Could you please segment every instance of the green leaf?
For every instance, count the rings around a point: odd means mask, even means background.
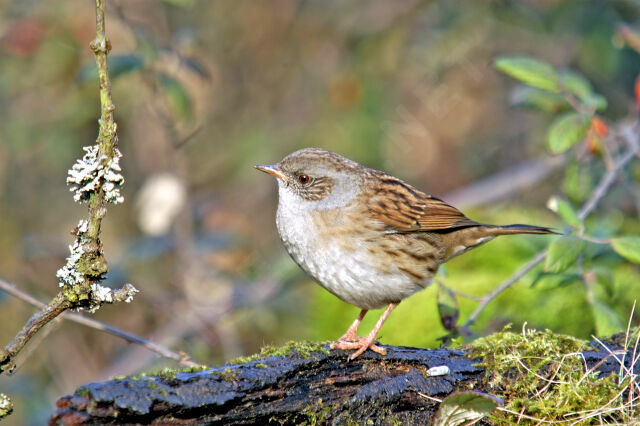
[[[610,269],[608,265],[598,265],[594,267],[593,272],[595,276],[595,285],[592,289],[595,297],[601,300],[605,300],[610,298],[614,296],[615,292],[615,288],[614,279]]]
[[[498,406],[504,404],[501,399],[487,394],[471,391],[464,391],[455,393],[444,399],[440,405],[435,417],[433,424],[435,426],[456,426],[464,423],[470,424],[479,420]]]
[[[437,300],[437,304],[440,320],[445,330],[450,331],[454,330],[456,327],[456,323],[458,319],[459,315],[458,305],[456,297],[452,290],[442,285],[438,286]]]
[[[593,177],[588,167],[582,167],[574,160],[570,159],[565,168],[565,175],[563,183],[563,188],[569,199],[576,204],[582,203],[591,193],[594,187]]]
[[[550,151],[555,154],[563,153],[569,149],[574,145],[583,139],[590,124],[590,117],[573,112],[562,115],[555,119],[548,132],[547,141],[547,146]]]
[[[511,93],[511,106],[532,109],[549,113],[557,113],[565,110],[569,108],[569,104],[564,97],[557,93],[552,93],[531,87],[525,86],[517,86]]]
[[[564,71],[560,76],[560,80],[565,90],[576,97],[579,101],[584,101],[593,94],[591,83],[582,75],[580,73],[573,71]]]
[[[547,203],[547,207],[552,211],[556,213],[569,225],[577,228],[582,227],[583,223],[578,217],[577,213],[568,201],[555,196],[552,196]]]
[[[574,262],[584,249],[585,245],[585,241],[573,236],[566,236],[558,239],[552,242],[549,246],[545,261],[544,270],[546,272],[553,272],[557,273],[565,270]]]
[[[551,92],[559,92],[559,77],[554,68],[547,63],[533,58],[520,56],[504,56],[496,58],[494,65],[496,69],[530,86],[545,90]]]
[[[586,107],[592,109],[596,111],[602,111],[606,109],[608,104],[607,99],[603,96],[599,94],[594,93],[584,100],[583,102]]]
[[[601,111],[607,108],[607,100],[601,95],[594,92],[591,83],[580,73],[573,71],[565,71],[560,76],[560,80],[564,89],[575,97],[585,106],[596,111]]]
[[[600,336],[611,335],[623,329],[623,323],[617,313],[610,307],[601,301],[596,300],[591,303],[591,308],[594,319],[596,334]]]
[[[192,108],[191,99],[181,84],[173,78],[163,74],[160,78],[160,86],[165,97],[169,109],[176,119],[186,119],[190,117],[192,112]]]
[[[611,244],[614,251],[626,259],[632,262],[636,263],[640,263],[640,237],[634,236],[628,236],[624,237],[620,237],[611,239]]]
[[[582,275],[575,273],[556,273],[540,272],[532,283],[530,287],[536,286],[542,290],[552,290],[560,287],[564,287],[582,281]]]
[[[136,55],[113,55],[108,57],[108,64],[109,76],[112,81],[122,75],[144,68],[145,64],[142,58]],[[98,73],[96,64],[93,62],[85,65],[79,70],[76,79],[80,83],[84,83],[90,81],[94,81],[98,79]]]

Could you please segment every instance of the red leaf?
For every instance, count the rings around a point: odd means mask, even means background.
[[[637,76],[634,87],[634,92],[637,104],[638,105],[640,106],[640,75]]]
[[[608,128],[605,122],[597,116],[593,116],[591,122],[591,128],[599,138],[605,138],[608,132]],[[638,89],[640,86],[636,81],[636,94],[638,94]]]

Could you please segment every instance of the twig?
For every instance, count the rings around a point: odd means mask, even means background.
[[[112,101],[106,57],[111,47],[106,37],[103,0],[96,0],[96,38],[89,44],[95,55],[99,78],[101,115],[96,145],[83,148],[87,152],[82,159],[78,160],[69,173],[67,180],[72,186],[75,201],[88,204],[89,216],[87,220],[81,220],[73,233],[76,237],[66,264],[57,273],[62,289],[41,311],[33,315],[9,344],[0,350],[0,373],[15,370],[15,358],[28,342],[40,329],[65,311],[72,308],[84,308],[94,311],[104,303],[112,303],[120,301],[129,301],[137,291],[131,284],[124,285],[121,289],[113,290],[99,285],[108,270],[100,239],[100,232],[102,220],[106,214],[106,204],[123,202],[119,189],[124,180],[120,173],[118,162],[121,155],[117,148],[117,126],[114,120],[114,106]]]
[[[640,145],[637,140],[638,136],[632,132],[628,132],[628,138],[637,138],[628,141],[629,149],[626,153],[622,155],[612,168],[605,173],[591,194],[589,198],[578,211],[577,215],[580,220],[584,220],[597,206],[615,180],[617,173],[627,165],[640,151]],[[498,286],[497,288],[482,298],[482,302],[471,315],[464,324],[462,328],[468,328],[475,320],[488,304],[500,294],[512,285],[528,272],[544,260],[547,250],[543,250],[535,255],[535,257],[520,269],[511,277]]]
[[[471,315],[467,320],[463,326],[463,328],[468,328],[475,320],[482,311],[492,300],[518,280],[542,261],[546,257],[547,250],[543,250],[537,254],[534,258],[521,268],[511,277],[504,282],[494,290],[482,298],[482,302]]]
[[[596,244],[605,245],[611,244],[611,240],[609,239],[602,239],[590,236],[587,236],[579,232],[576,236],[581,239],[588,242]]]
[[[174,360],[185,366],[195,366],[200,365],[190,360],[190,356],[185,353],[182,354],[174,352],[163,346],[146,339],[140,337],[126,332],[104,323],[78,313],[68,312],[64,312],[61,317],[97,330],[105,332],[121,338],[131,343],[137,344],[163,357]],[[11,283],[0,279],[0,288],[7,293],[36,307],[42,308],[46,305],[27,293],[19,289]]]
[[[577,213],[577,215],[580,220],[584,220],[595,208],[599,202],[613,183],[619,170],[620,170],[639,153],[637,147],[634,147],[626,152],[619,161],[615,164],[614,168],[606,172],[592,193],[590,197],[583,205]]]
[[[489,176],[485,177],[466,186],[443,195],[443,199],[459,208],[489,204],[507,197],[514,192],[526,187],[531,187],[565,164],[564,156],[551,157],[545,156],[533,160],[525,161],[509,167]]]
[[[32,316],[10,343],[0,350],[0,372],[6,371],[10,372],[15,369],[15,357],[24,347],[31,337],[37,333],[40,329],[67,309],[72,306],[71,302],[65,298],[61,291],[55,296],[53,300],[40,311]]]
[[[32,338],[29,343],[20,353],[15,359],[16,368],[8,375],[16,374],[14,373],[20,369],[21,365],[25,363],[30,357],[47,338],[54,331],[55,331],[62,322],[63,314],[55,318],[49,323],[44,326],[43,329]]]

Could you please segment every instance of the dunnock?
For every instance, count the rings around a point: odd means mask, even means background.
[[[427,195],[398,179],[380,171],[368,168],[330,151],[314,148],[298,150],[289,155],[276,165],[255,165],[257,169],[277,177],[279,191],[279,201],[276,219],[279,234],[289,254],[298,265],[323,287],[344,301],[362,309],[359,315],[343,336],[331,344],[331,348],[355,350],[349,358],[354,359],[368,348],[384,355],[385,349],[375,344],[375,337],[392,310],[404,299],[427,286],[441,264],[500,235],[527,233],[532,234],[554,234],[549,228],[525,225],[494,226],[477,223],[440,199]],[[370,333],[361,339],[356,333],[359,325],[368,310],[386,306],[386,308]]]

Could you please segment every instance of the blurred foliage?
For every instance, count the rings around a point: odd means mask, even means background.
[[[279,344],[292,339],[334,339],[344,331],[358,312],[309,281],[288,257],[277,238],[274,222],[276,195],[274,182],[252,170],[252,164],[276,162],[294,149],[318,145],[405,179],[419,188],[447,199],[447,192],[534,157],[565,151],[566,167],[496,203],[461,207],[475,220],[492,223],[533,223],[576,232],[578,225],[571,216],[593,190],[605,170],[595,116],[610,126],[624,119],[635,106],[632,86],[640,68],[637,31],[640,6],[632,0],[600,1],[383,1],[311,2],[299,1],[112,0],[108,2],[107,32],[114,50],[109,57],[125,178],[125,205],[109,209],[104,225],[103,240],[113,285],[131,282],[142,291],[133,304],[103,308],[96,318],[191,354],[198,362],[215,363],[253,352],[266,343]],[[0,276],[45,301],[57,291],[55,272],[65,261],[71,231],[82,214],[65,185],[66,171],[96,137],[99,103],[90,48],[95,22],[92,3],[67,0],[44,2],[0,0]],[[622,259],[637,261],[638,208],[640,165],[636,159],[585,224],[586,235],[612,244],[585,243],[577,262],[563,262],[564,268],[536,269],[494,300],[476,321],[471,330],[482,336],[511,322],[587,337],[592,333],[604,334],[626,323],[640,277],[638,267]],[[0,387],[16,404],[7,424],[41,424],[55,398],[82,383],[168,364],[121,340],[65,322],[52,328],[14,377],[0,377]],[[480,296],[488,293],[550,242],[549,237],[523,236],[499,239],[450,262],[439,279],[455,291]],[[379,335],[383,343],[434,347],[445,332],[438,317],[436,284],[399,305]],[[34,310],[24,303],[0,294],[1,342],[9,341]],[[162,196],[173,190],[143,191],[155,176],[170,173],[188,194],[177,208],[163,208]],[[164,218],[151,236],[137,224],[150,198],[160,200],[153,210]],[[457,296],[460,322],[476,307],[475,301]],[[556,215],[543,207],[555,195],[564,209]],[[491,66],[496,57],[498,68],[530,85],[518,86]],[[372,326],[377,313],[367,315],[362,330]],[[562,91],[570,92],[580,109],[569,103]]]

